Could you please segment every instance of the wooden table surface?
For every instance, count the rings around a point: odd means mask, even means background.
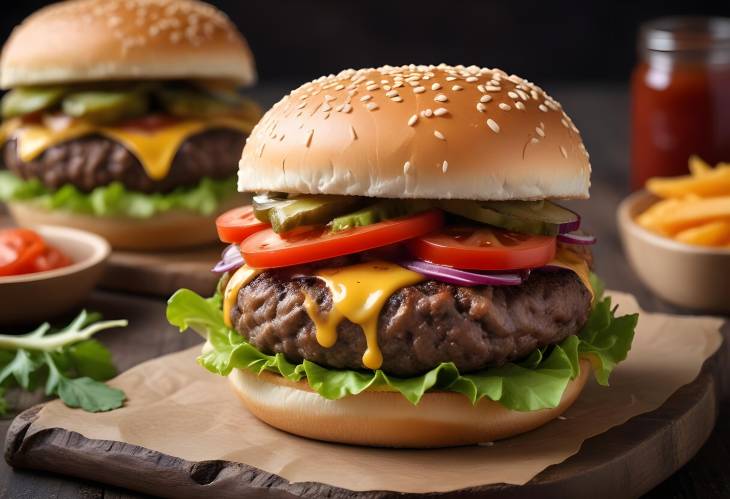
[[[546,85],[547,89],[559,100],[581,130],[593,164],[592,200],[573,205],[583,216],[585,226],[595,233],[600,240],[595,249],[597,271],[611,288],[633,293],[645,310],[684,313],[654,298],[632,272],[624,259],[615,223],[615,208],[622,197],[627,194],[628,160],[628,95],[624,87]],[[98,291],[94,293],[87,305],[87,309],[100,311],[108,319],[127,318],[130,322],[128,329],[99,333],[98,338],[110,348],[119,369],[124,370],[144,360],[188,347],[199,341],[195,334],[178,334],[164,319],[164,300]],[[700,498],[705,499],[730,497],[730,400],[725,400],[721,407],[717,426],[709,440],[696,457],[671,477],[644,497],[650,498]],[[143,497],[135,493],[103,485],[45,473],[11,470],[4,461],[0,461],[0,498],[129,498]],[[251,93],[263,106],[270,106],[290,85],[272,85]],[[11,393],[9,400],[17,412],[36,403],[42,399],[35,394]],[[0,442],[1,444],[13,414],[0,421]]]

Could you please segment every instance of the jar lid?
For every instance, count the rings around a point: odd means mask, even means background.
[[[662,17],[642,24],[640,31],[640,40],[645,49],[664,52],[679,51],[704,51],[720,49],[730,49],[730,18],[716,17]]]

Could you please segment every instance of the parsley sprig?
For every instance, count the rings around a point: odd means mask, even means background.
[[[19,335],[0,335],[0,415],[8,411],[7,403],[3,397],[6,388],[16,386],[31,391],[43,386],[47,396],[56,395],[68,406],[91,412],[109,411],[123,405],[125,398],[123,391],[110,387],[103,382],[116,375],[110,352],[100,343],[91,337],[96,333],[110,328],[127,326],[127,320],[100,321],[100,316],[82,311],[67,327],[55,332],[47,322],[28,334]]]

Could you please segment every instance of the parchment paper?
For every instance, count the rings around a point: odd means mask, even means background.
[[[314,481],[354,490],[389,490],[414,493],[446,491],[494,483],[524,484],[548,466],[559,463],[577,452],[585,440],[642,413],[656,409],[674,392],[697,376],[704,361],[716,351],[723,339],[718,331],[723,321],[715,318],[670,316],[642,312],[633,348],[628,358],[612,375],[610,388],[603,388],[591,381],[573,407],[560,419],[530,433],[490,445],[438,450],[394,450],[353,447],[312,441],[280,432],[260,422],[248,413],[229,389],[227,380],[209,373],[195,363],[198,347],[144,363],[118,376],[111,384],[125,390],[130,400],[124,408],[107,413],[92,414],[66,408],[61,402],[51,402],[41,412],[33,427],[59,427],[78,432],[88,438],[123,441],[193,461],[219,459],[246,463],[294,482]],[[612,293],[622,315],[639,310],[635,300],[628,295]]]

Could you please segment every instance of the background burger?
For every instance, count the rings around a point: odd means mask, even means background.
[[[71,0],[40,9],[15,29],[3,49],[0,65],[0,85],[9,90],[2,99],[2,139],[5,171],[0,179],[0,198],[8,201],[13,215],[20,224],[53,223],[83,228],[103,235],[116,247],[140,249],[194,245],[216,239],[212,218],[235,194],[235,168],[246,137],[259,117],[259,108],[239,94],[238,88],[255,81],[254,61],[246,42],[224,14],[208,4],[192,0],[128,1],[106,0]]]
[[[233,243],[216,269],[225,272],[218,296],[206,300],[185,289],[170,298],[167,319],[181,329],[192,327],[208,339],[199,362],[210,371],[226,376],[251,412],[269,424],[298,435],[330,441],[379,446],[428,447],[486,442],[528,431],[556,417],[575,401],[593,369],[597,382],[607,384],[609,373],[629,351],[637,316],[617,317],[589,272],[591,237],[578,233],[580,217],[551,200],[588,197],[590,164],[577,129],[558,103],[532,83],[494,68],[411,65],[346,71],[302,85],[275,105],[256,127],[242,154],[238,189],[258,193],[253,204],[224,214],[217,223],[221,239]]]

